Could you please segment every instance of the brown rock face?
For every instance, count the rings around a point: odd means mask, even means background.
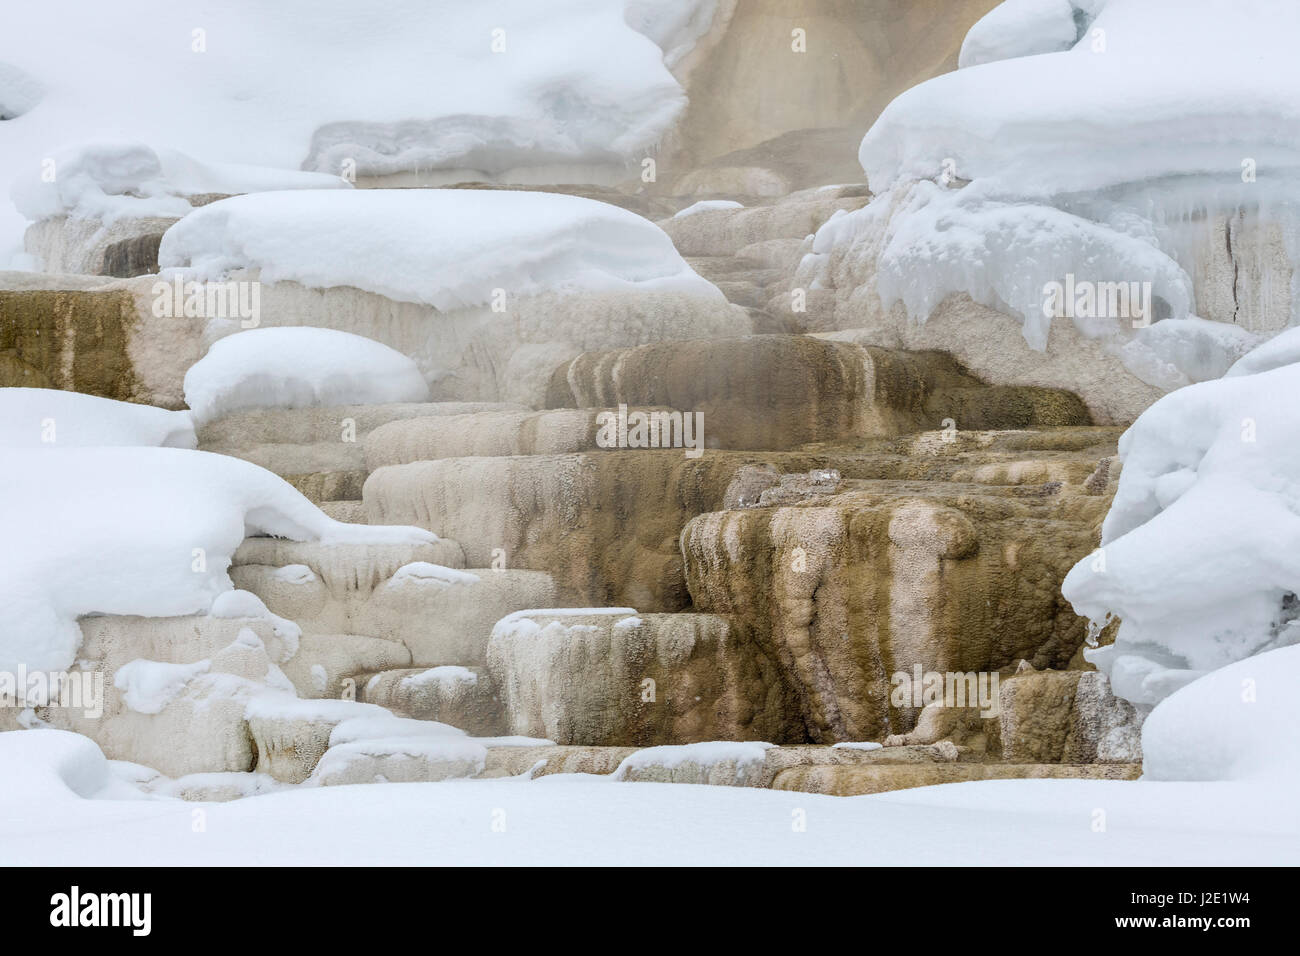
[[[1027,671],[1007,681],[1001,687],[1001,728],[1003,753],[1008,760],[1071,763],[1114,763],[1137,762],[1141,760],[1140,729],[1143,715],[1131,704],[1114,696],[1105,675],[1095,671]]]
[[[630,349],[585,353],[554,371],[546,399],[550,408],[658,407],[702,413],[707,448],[783,450],[807,443],[893,435],[945,426],[946,419],[962,430],[1092,424],[1088,412],[1075,395],[1050,388],[991,388],[941,352],[907,353],[803,336],[763,335],[740,338],[652,344]]]
[[[128,352],[129,333],[137,318],[134,298],[126,291],[98,292],[75,290],[0,290],[0,386],[53,387],[121,400],[134,398],[134,372]]]
[[[843,481],[837,494],[810,494],[804,502],[740,508],[698,516],[685,527],[681,541],[688,587],[697,611],[738,616],[765,637],[798,695],[810,737],[815,741],[876,740],[911,729],[920,711],[912,700],[890,701],[896,674],[997,672],[1024,658],[1041,667],[1065,667],[1084,639],[1083,623],[1059,594],[1059,583],[1070,566],[1094,547],[1096,523],[1104,513],[1106,500],[1062,482],[1042,486],[984,485],[970,479],[983,468],[1004,479],[1014,469],[986,451],[983,463],[946,464],[962,481]],[[1074,465],[1077,483],[1089,472],[1087,451]]]

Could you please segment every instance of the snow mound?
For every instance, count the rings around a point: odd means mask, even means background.
[[[863,138],[858,156],[876,196],[868,206],[824,223],[799,283],[810,288],[836,287],[845,270],[830,252],[862,261],[849,269],[852,289],[875,277],[884,310],[901,301],[912,321],[924,322],[947,296],[963,292],[984,306],[1021,317],[1025,339],[1034,350],[1045,350],[1052,320],[1071,318],[1086,338],[1102,340],[1139,379],[1165,389],[1201,380],[1195,355],[1185,367],[1135,339],[1135,332],[1167,318],[1205,317],[1269,329],[1300,318],[1300,293],[1267,292],[1287,279],[1271,275],[1273,251],[1233,241],[1234,215],[1276,238],[1292,275],[1300,259],[1300,107],[1294,94],[1300,79],[1292,42],[1300,30],[1300,6],[1281,0],[1013,0],[993,10],[968,33],[959,70],[922,83],[894,99]],[[1091,300],[1087,309],[1056,309],[1049,300],[1050,284],[1139,290],[1149,306],[1139,315]],[[1246,278],[1249,306],[1217,301],[1223,270],[1238,268]],[[1195,348],[1216,367],[1232,357],[1231,343],[1208,336]],[[1228,231],[1228,264],[1214,258]]]
[[[1087,652],[1088,659],[1108,674],[1116,694],[1137,704],[1153,704],[1205,673],[1250,656],[1300,641],[1300,444],[1300,410],[1293,397],[1300,392],[1300,364],[1191,385],[1165,396],[1141,415],[1118,443],[1123,466],[1115,499],[1103,525],[1101,549],[1072,568],[1061,588],[1067,600],[1098,629],[1114,615],[1122,620],[1114,644]]]
[[[443,170],[458,182],[490,178],[541,165],[568,167],[586,177],[594,166],[624,172],[652,152],[687,104],[684,91],[664,63],[681,59],[712,20],[714,0],[627,1],[619,0],[476,0],[390,0],[377,9],[341,0],[237,0],[217,5],[193,1],[122,0],[111,7],[75,0],[48,0],[7,10],[0,44],[0,112],[22,114],[0,128],[0,190],[14,180],[39,181],[42,160],[67,143],[112,138],[166,146],[215,164],[242,164],[358,176]],[[22,219],[8,207],[0,208],[0,251],[21,241]]]
[[[1050,197],[1139,181],[1209,173],[1239,182],[1244,155],[1256,159],[1262,184],[1265,171],[1294,170],[1300,163],[1300,106],[1294,95],[1300,76],[1292,45],[1300,27],[1300,8],[1287,0],[1107,0],[1089,27],[1087,39],[1067,51],[1005,59],[936,77],[900,95],[885,110],[862,141],[858,156],[875,193],[902,179],[934,179],[951,159],[961,180],[989,180],[1021,196]],[[1030,25],[1026,12],[1055,5],[1022,2],[998,8],[989,15]],[[1049,38],[1065,35],[1063,12],[1037,20]],[[977,39],[987,31],[976,25]]]
[[[186,615],[207,611],[217,597],[233,588],[227,572],[234,552],[247,535],[265,534],[326,544],[420,543],[436,540],[431,533],[411,527],[350,525],[331,519],[281,478],[257,466],[235,458],[189,450],[158,448],[9,449],[0,477],[0,522],[8,543],[0,553],[0,670],[62,670],[71,665],[82,639],[76,618],[91,613],[154,616]]]
[[[117,777],[99,747],[90,738],[70,732],[50,729],[34,729],[0,734],[0,751],[3,755],[5,787],[0,789],[0,802],[31,801],[29,805],[52,806],[84,799],[138,799],[142,796],[137,788]]]
[[[1175,692],[1156,707],[1143,724],[1142,741],[1145,780],[1255,780],[1266,778],[1294,781],[1300,774],[1300,707],[1294,690],[1300,682],[1300,647],[1286,647],[1243,660],[1205,676]]]
[[[29,447],[60,448],[94,446],[142,446],[196,448],[197,442],[190,412],[173,411],[56,389],[11,387],[0,389],[0,447]]]
[[[1092,18],[1106,0],[1005,0],[974,24],[966,36],[959,54],[958,66],[962,69],[1000,60],[1068,50],[1078,42]]]
[[[271,190],[350,188],[349,183],[335,175],[235,164],[206,164],[173,149],[154,149],[142,143],[96,142],[64,147],[50,154],[52,179],[25,177],[15,180],[10,195],[18,211],[32,221],[62,215],[78,218],[97,218],[109,223],[123,217],[181,217],[193,210],[187,196],[203,194],[229,194]]]
[[[428,386],[415,363],[394,349],[364,337],[335,330],[303,327],[257,329],[239,332],[216,341],[203,358],[189,369],[184,378],[184,394],[197,422],[205,423],[243,409],[262,407],[301,408],[311,406],[357,405],[428,401]]]
[[[612,780],[623,780],[632,770],[659,767],[670,769],[692,764],[704,767],[725,763],[734,763],[738,768],[764,764],[767,752],[773,745],[765,742],[710,741],[681,745],[663,745],[641,749],[623,759],[612,775]]]
[[[576,196],[506,190],[455,190],[362,190],[324,193],[272,192],[230,198],[198,209],[164,233],[158,259],[163,267],[189,266],[197,277],[215,279],[235,269],[259,269],[262,281],[294,281],[312,288],[354,287],[391,298],[449,310],[550,291],[601,291],[622,289],[680,291],[724,301],[720,291],[691,271],[666,234],[654,224],[619,207]]]
[[[1232,377],[1257,374],[1300,362],[1300,327],[1281,332],[1249,352],[1234,363],[1225,373],[1225,377]]]

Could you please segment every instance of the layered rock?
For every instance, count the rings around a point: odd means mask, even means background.
[[[992,474],[975,474],[991,465],[950,467],[948,483],[842,481],[833,490],[810,488],[801,499],[764,503],[762,496],[782,486],[748,485],[743,506],[694,518],[681,533],[688,585],[697,611],[741,617],[763,639],[798,695],[810,737],[816,741],[875,740],[910,730],[920,714],[914,699],[891,703],[896,674],[997,672],[1024,657],[1039,666],[1066,666],[1084,640],[1084,625],[1059,595],[1059,583],[1068,567],[1092,550],[1108,498],[1087,494],[1082,487],[1097,449],[1090,449],[1082,460],[1029,463],[996,462]],[[978,481],[1007,480],[1007,471],[1019,471],[1022,483],[1058,474],[1079,486],[1056,479],[1040,484],[983,484]]]
[[[488,652],[488,666],[498,689],[511,733],[546,738],[561,744],[646,745],[717,740],[785,740],[795,733],[789,697],[773,662],[741,626],[718,616],[690,614],[638,614],[632,609],[607,608],[596,611],[531,611],[504,618],[494,630]]]
[[[1002,749],[1005,759],[1041,763],[1137,763],[1141,761],[1141,726],[1144,715],[1135,706],[1113,695],[1105,675],[1096,671],[1025,671],[1002,683],[1000,700]]]

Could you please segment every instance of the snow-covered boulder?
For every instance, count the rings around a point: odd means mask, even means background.
[[[184,268],[185,281],[257,283],[262,325],[308,325],[340,329],[378,340],[414,359],[438,400],[505,400],[537,405],[557,364],[588,349],[749,332],[749,318],[689,268],[661,228],[617,206],[575,196],[502,190],[362,190],[358,191],[264,193],[237,197],[206,205],[168,230],[161,243],[160,264]],[[234,333],[241,323],[226,316],[210,323],[206,336]]]
[[[868,206],[822,224],[789,285],[807,295],[809,314],[791,317],[815,329],[869,328],[876,344],[948,349],[976,372],[1000,383],[1049,384],[1076,390],[1101,421],[1129,422],[1160,393],[1221,374],[1251,343],[1242,335],[1283,329],[1298,315],[1291,282],[1300,251],[1293,239],[1300,217],[1294,172],[1300,161],[1294,90],[1299,79],[1290,41],[1300,24],[1295,6],[1275,0],[1087,0],[1017,0],[996,9],[970,33],[964,69],[929,80],[895,99],[862,140],[859,157],[876,197]],[[1188,322],[1172,334],[1155,330],[1170,320]]]
[[[1300,389],[1300,365],[1292,364],[1189,386],[1168,395],[1147,410],[1123,436],[1118,447],[1124,465],[1113,504],[1103,524],[1100,550],[1078,562],[1063,582],[1063,595],[1098,629],[1115,616],[1122,621],[1113,644],[1089,652],[1088,657],[1108,674],[1117,696],[1149,706],[1206,673],[1242,659],[1300,641],[1296,611],[1300,584],[1300,499],[1294,489],[1300,466],[1295,438],[1300,422],[1293,397]],[[1269,345],[1262,347],[1259,368],[1271,366]],[[1247,356],[1239,367],[1248,372],[1253,357]]]
[[[701,784],[719,786],[763,786],[766,779],[766,751],[772,745],[760,742],[713,741],[681,745],[666,745],[639,750],[624,759],[613,773],[612,778],[620,781]]]
[[[357,404],[416,403],[427,400],[428,386],[414,362],[395,350],[362,336],[326,329],[298,327],[247,330],[218,340],[185,375],[185,398],[200,424],[243,409],[272,407],[287,408]]]
[[[0,552],[0,670],[65,668],[72,664],[83,638],[76,618],[89,614],[168,616],[206,611],[231,584],[227,571],[234,552],[249,532],[326,543],[416,543],[436,540],[430,532],[408,527],[372,527],[334,522],[280,478],[251,464],[228,457],[175,448],[40,448],[8,449],[0,480],[0,522],[13,545]]]

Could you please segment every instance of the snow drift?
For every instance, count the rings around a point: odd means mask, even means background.
[[[335,522],[278,476],[239,459],[190,450],[161,448],[7,448],[5,469],[0,470],[0,522],[8,542],[0,555],[0,670],[63,670],[72,664],[82,637],[76,618],[92,613],[167,616],[205,612],[232,584],[227,573],[234,551],[247,536],[262,534],[327,543],[383,543],[436,541],[430,532],[408,527],[374,527]]]
[[[55,389],[13,387],[0,389],[0,447],[35,447],[58,448],[94,446],[138,446],[196,448],[197,440],[190,412],[170,410]]]
[[[1122,619],[1114,644],[1088,652],[1088,658],[1108,674],[1117,695],[1139,704],[1153,704],[1204,674],[1250,656],[1300,642],[1300,444],[1300,412],[1293,398],[1300,393],[1300,363],[1271,368],[1261,359],[1262,370],[1189,386],[1167,395],[1142,414],[1120,440],[1119,451],[1124,464],[1114,502],[1104,523],[1100,550],[1076,564],[1061,588],[1076,610],[1100,627],[1113,616]],[[1237,364],[1249,368],[1253,353]]]
[[[323,193],[271,192],[230,198],[198,209],[165,232],[158,257],[163,268],[188,266],[198,278],[216,279],[238,269],[258,269],[262,281],[293,281],[312,288],[353,287],[401,301],[427,304],[444,311],[552,291],[681,291],[726,303],[719,291],[692,271],[659,226],[619,207],[575,196],[512,190],[364,190]]]

